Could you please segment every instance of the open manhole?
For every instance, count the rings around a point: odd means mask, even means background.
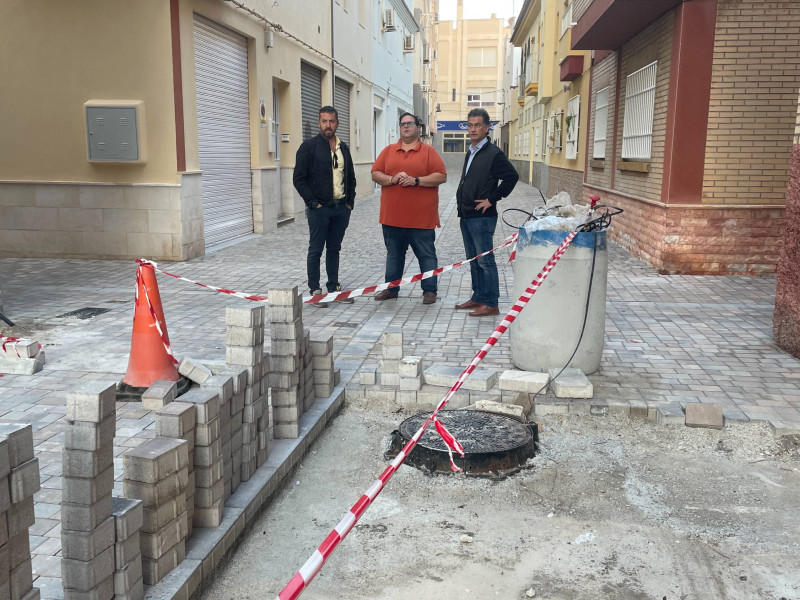
[[[464,448],[465,459],[453,453],[454,462],[468,475],[490,477],[504,477],[525,467],[528,460],[536,454],[538,443],[538,429],[535,423],[526,424],[507,416],[471,410],[454,410],[439,412],[439,419]],[[428,473],[452,473],[447,447],[431,423],[405,462]],[[392,435],[390,448],[386,453],[387,458],[395,458],[400,450],[416,433],[428,417],[428,413],[422,413],[406,419]]]
[[[56,316],[60,318],[74,317],[78,319],[85,320],[110,311],[112,309],[106,308],[87,307],[79,309]]]

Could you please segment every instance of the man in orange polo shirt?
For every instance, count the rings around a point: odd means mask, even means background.
[[[372,180],[382,186],[379,221],[382,225],[385,244],[387,251],[385,281],[390,282],[401,278],[404,270],[406,252],[410,245],[418,260],[421,273],[432,270],[438,266],[435,248],[435,228],[440,226],[438,208],[438,186],[446,182],[447,177],[444,162],[435,149],[419,140],[420,126],[419,118],[407,112],[400,115],[400,141],[386,147],[379,155],[372,167]],[[437,287],[437,276],[422,280],[423,304],[432,304],[436,301]],[[391,287],[375,295],[375,300],[380,301],[397,298],[399,288]]]

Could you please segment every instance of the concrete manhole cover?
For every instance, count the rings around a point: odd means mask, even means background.
[[[492,477],[504,477],[525,467],[528,460],[536,454],[538,440],[538,430],[535,423],[525,424],[506,416],[471,410],[441,411],[439,419],[464,448],[465,458],[461,458],[454,453],[454,461],[468,475]],[[427,473],[452,473],[447,448],[433,425],[429,425],[416,447],[405,461]],[[394,458],[400,450],[414,435],[428,417],[428,413],[422,413],[406,419],[392,435],[390,448],[386,453],[386,458]]]

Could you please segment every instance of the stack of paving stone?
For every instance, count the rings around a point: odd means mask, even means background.
[[[200,389],[193,389],[180,397],[180,401],[193,404],[195,409],[194,479],[195,483],[193,527],[218,527],[224,512],[224,472],[221,447],[220,430],[220,409],[219,396],[215,393]]]
[[[223,465],[223,475],[222,492],[223,504],[232,493],[233,465],[232,438],[231,405],[233,394],[233,379],[230,375],[220,374],[207,379],[202,386],[203,390],[218,396],[219,410],[218,416],[220,432],[219,436],[221,453]]]
[[[158,410],[175,400],[177,391],[177,381],[161,381],[156,381],[143,393],[141,398],[142,404],[142,408],[146,410]]]
[[[247,387],[248,376],[246,368],[234,365],[229,365],[229,369],[224,374],[232,378],[233,392],[230,403],[230,427],[231,471],[230,494],[234,493],[243,480],[242,476],[243,414],[247,392]],[[248,368],[255,368],[254,364]]]
[[[302,368],[301,383],[303,402],[303,413],[312,408],[316,398],[315,389],[315,375],[313,365],[313,354],[311,346],[311,340],[310,331],[306,329],[302,338],[301,353],[301,362]]]
[[[420,390],[422,386],[422,370],[423,364],[422,357],[414,356],[405,356],[400,360],[399,367],[399,372],[400,380],[399,387],[400,391],[412,391],[416,392]]]
[[[379,372],[380,376],[380,385],[389,386],[400,386],[400,361],[403,356],[403,336],[402,331],[396,330],[386,330],[382,337],[382,358],[380,362]]]
[[[299,434],[299,418],[305,409],[305,376],[303,372],[303,348],[306,338],[302,323],[302,298],[298,294],[298,288],[268,290],[271,343],[269,378],[272,399],[273,433],[275,438],[297,438]],[[313,371],[311,375],[313,382]]]
[[[40,345],[36,340],[0,336],[0,373],[9,374],[33,374],[42,370],[45,360],[45,354]]]
[[[498,380],[497,372],[493,370],[484,368],[476,368],[462,384],[458,391],[451,397],[446,406],[447,409],[455,409],[467,407],[483,400],[500,401],[500,394],[494,388]],[[436,363],[424,369],[423,374],[423,380],[424,384],[417,394],[420,407],[428,408],[436,405],[459,378],[464,370],[462,366],[450,366]]]
[[[186,488],[188,484],[188,441],[174,438],[157,437],[146,441],[138,447],[127,450],[123,455],[123,490],[126,497],[141,499],[143,508],[149,511],[150,517],[140,530],[140,543],[143,583],[149,585],[154,585],[185,559],[185,541],[188,534],[187,514],[185,508]],[[183,511],[174,517],[175,508],[182,507]]]
[[[8,530],[7,537],[0,546],[0,598],[9,598],[25,600],[39,600],[39,589],[32,587],[32,569],[28,528],[33,525],[35,520],[33,494],[40,489],[38,459],[34,458],[32,430],[31,425],[4,423],[0,425],[0,521]]]
[[[312,337],[310,341],[311,354],[313,355],[313,372],[314,396],[321,398],[327,398],[332,395],[335,384],[335,374],[333,356],[333,336],[325,337]]]
[[[196,485],[194,467],[195,429],[195,408],[193,404],[182,402],[172,402],[155,413],[156,436],[186,440],[188,444],[188,480],[185,499],[187,518],[187,536],[191,535],[193,529],[194,499]]]
[[[114,597],[114,521],[112,515],[112,492],[114,481],[113,456],[113,442],[116,426],[116,386],[107,382],[91,382],[80,389],[66,393],[66,416],[68,423],[65,433],[65,448],[63,453],[61,523],[62,563],[62,579],[65,600],[91,598],[106,600]]]
[[[143,509],[141,500],[115,497],[112,500],[112,512],[114,523],[114,557],[115,561],[114,580],[114,600],[143,600],[144,595],[140,530],[143,525]]]

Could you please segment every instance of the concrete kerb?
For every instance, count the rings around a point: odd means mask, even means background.
[[[317,398],[312,409],[303,414],[299,419],[300,435],[295,439],[280,439],[270,440],[270,452],[266,463],[247,481],[242,483],[226,502],[223,520],[217,528],[196,528],[186,543],[186,559],[163,579],[146,590],[146,597],[152,600],[188,599],[203,589],[220,563],[235,550],[241,537],[249,528],[272,496],[280,487],[284,479],[298,463],[324,429],[326,425],[341,409],[344,399],[344,383],[340,383],[328,398]]]

